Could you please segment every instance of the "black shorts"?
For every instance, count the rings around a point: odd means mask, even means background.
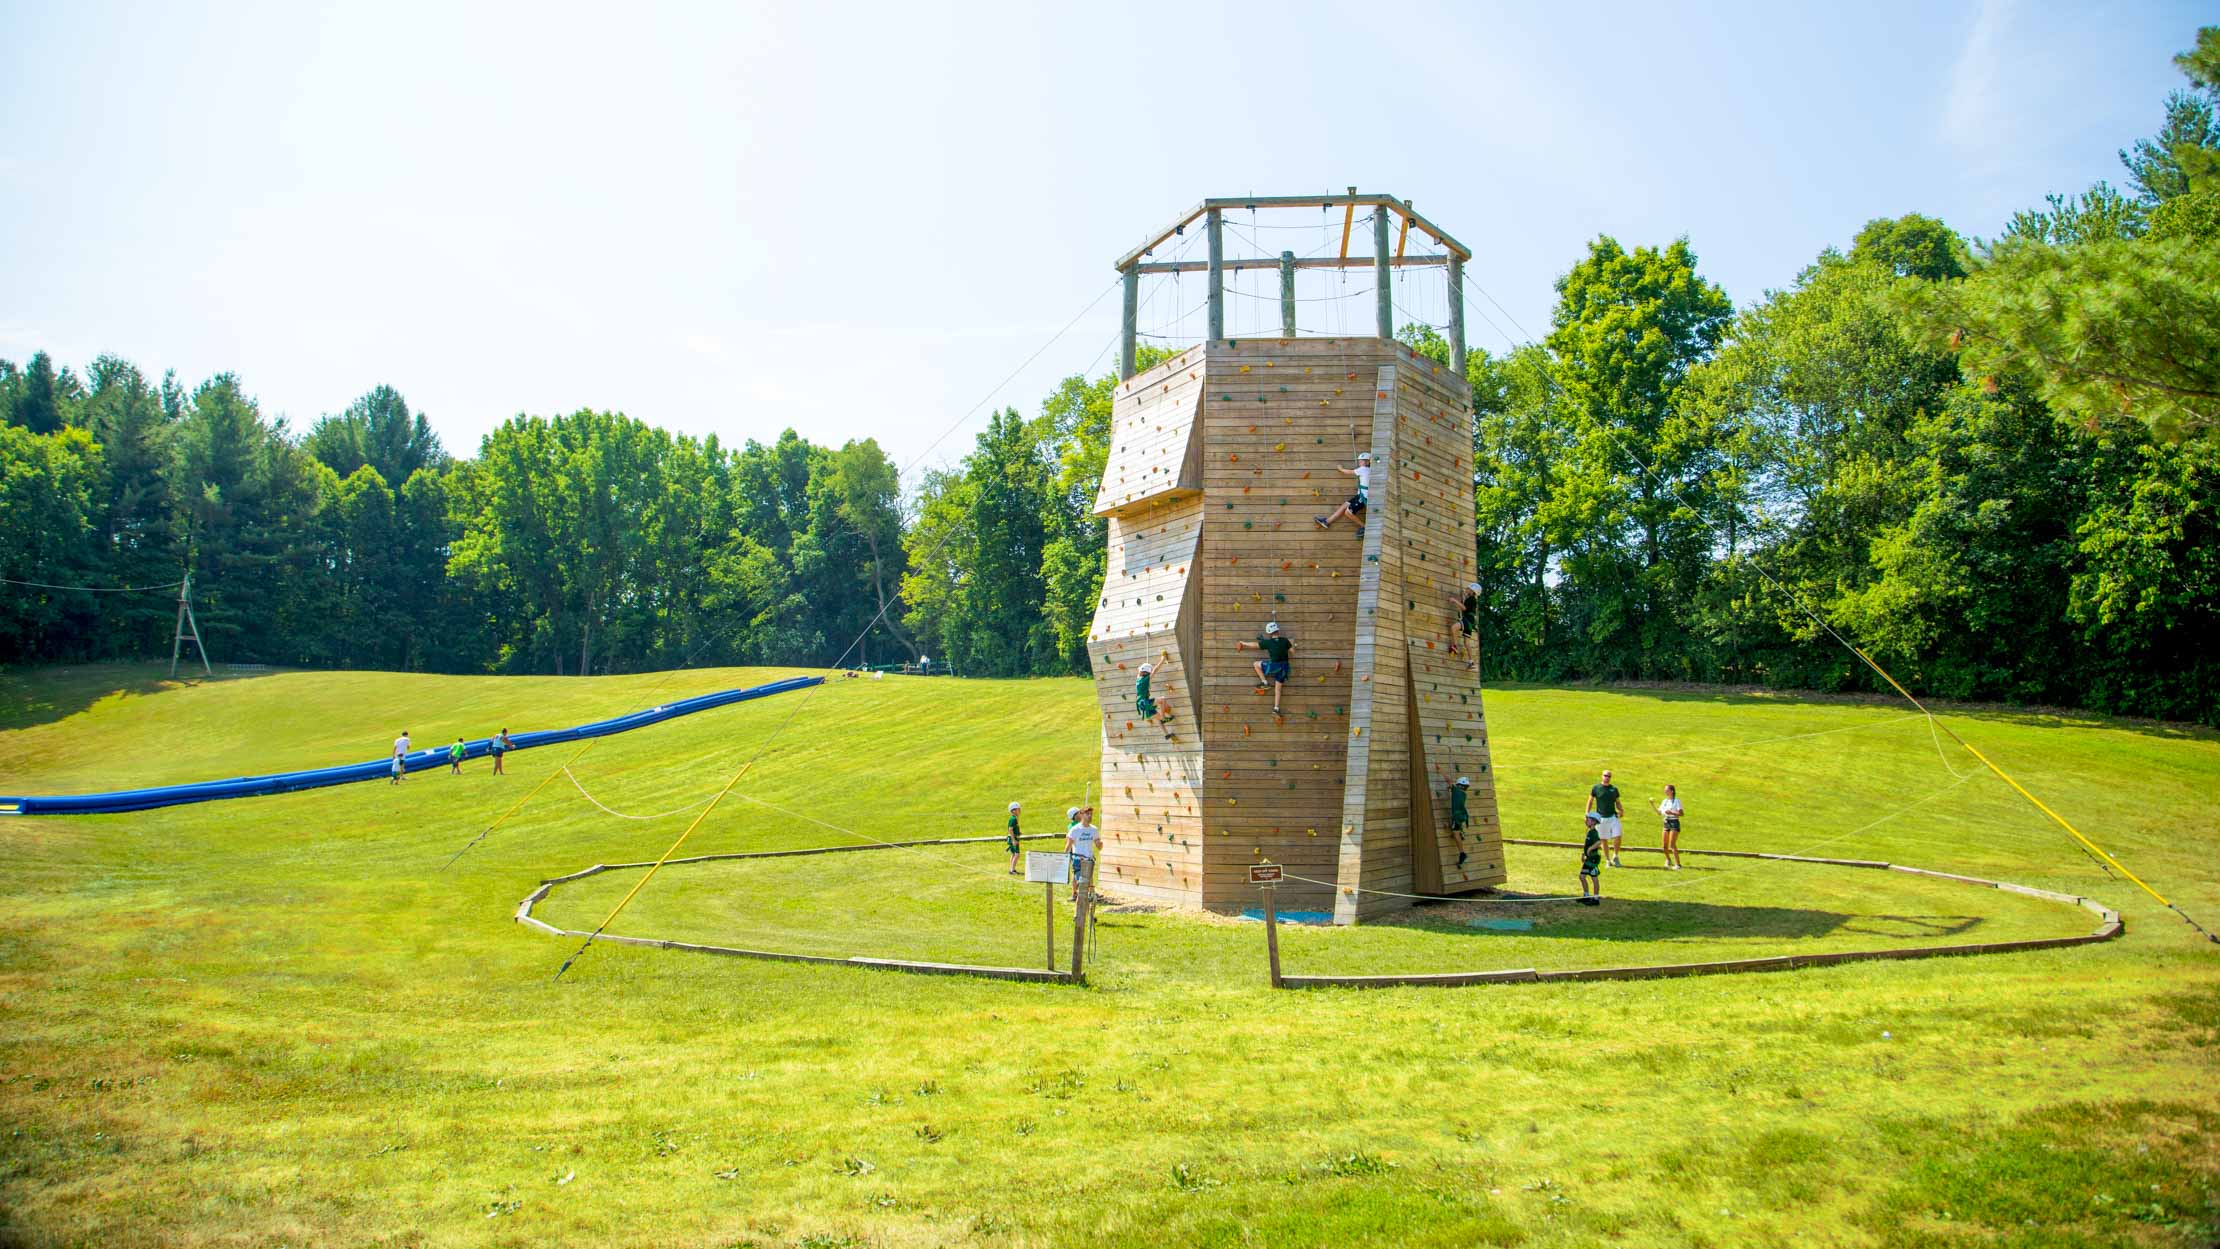
[[[1351,496],[1347,503],[1348,510],[1353,513],[1364,513],[1367,509],[1367,497],[1362,491]]]
[[[1267,681],[1283,683],[1289,680],[1291,668],[1289,661],[1281,661],[1263,660],[1262,665],[1263,675]]]
[[[1681,820],[1676,817],[1666,817],[1663,822],[1664,832],[1678,834],[1681,830]]]

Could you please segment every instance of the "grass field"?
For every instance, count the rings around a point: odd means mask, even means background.
[[[558,984],[550,976],[574,947],[510,923],[513,906],[544,877],[660,853],[687,819],[616,820],[560,779],[450,870],[440,865],[576,748],[521,753],[506,778],[443,775],[115,817],[0,819],[0,1245],[1358,1245],[2211,1245],[2220,1234],[2220,951],[2115,879],[1897,707],[1687,693],[1511,688],[1488,692],[1505,823],[1512,836],[1571,837],[1591,774],[1608,762],[1633,798],[1681,785],[1690,848],[1756,848],[1897,861],[2088,894],[2125,912],[2128,936],[2095,948],[1677,981],[1273,994],[1255,924],[1154,913],[1107,916],[1089,988],[1020,985],[596,947]],[[608,807],[653,813],[706,797],[792,717],[688,853],[996,833],[1013,797],[1049,832],[1094,771],[1093,696],[1082,682],[835,682],[601,741],[574,768]],[[402,727],[421,743],[571,723],[785,673],[756,670],[571,680],[278,672],[173,688],[132,667],[0,675],[0,792],[72,792],[374,759]],[[1390,925],[1282,930],[1291,972],[1356,972],[1616,964],[2085,932],[2086,912],[1894,874],[1696,858],[1687,872],[1607,871],[1605,908],[1528,907],[1522,933],[1471,926],[1509,906],[1432,908]],[[1040,888],[1012,885],[991,845],[678,866],[665,870],[611,930],[795,951],[1031,964],[1042,956]],[[1957,714],[1948,721],[2196,915],[2220,917],[2220,739],[2198,731],[2027,715]],[[591,928],[637,876],[613,872],[566,887],[541,907],[549,922]],[[1515,847],[1511,887],[1553,894],[1573,884],[1569,852]]]

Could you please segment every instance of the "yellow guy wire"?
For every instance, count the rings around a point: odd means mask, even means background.
[[[1923,704],[1862,648],[1852,645],[1850,649],[1899,693],[1928,717],[1929,723],[1943,732],[2034,806],[2062,828],[2078,842],[2166,908],[2180,914],[2179,908],[2077,829],[2073,824],[2045,803],[1945,724],[1941,723]],[[2220,940],[2207,931],[2208,939]]]

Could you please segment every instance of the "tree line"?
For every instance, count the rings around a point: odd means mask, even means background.
[[[1490,679],[1724,682],[1872,691],[1881,681],[1827,634],[1838,630],[1922,693],[2219,722],[2220,493],[2220,31],[2208,29],[2179,61],[2191,84],[2168,98],[2161,130],[2120,153],[2129,176],[2018,213],[1997,240],[1972,239],[1917,213],[1875,221],[1742,310],[1703,275],[1689,241],[1630,248],[1603,236],[1561,278],[1547,336],[1502,354],[1470,353],[1484,652]],[[601,411],[513,418],[458,459],[389,386],[295,433],[226,373],[190,389],[107,356],[78,374],[43,355],[0,365],[0,579],[110,588],[173,582],[189,566],[210,651],[231,661],[437,671],[592,673],[707,663],[869,663],[923,656],[976,676],[1079,674],[1103,572],[1105,528],[1091,509],[1107,452],[1113,377],[1068,377],[1031,414],[995,411],[963,461],[905,485],[875,441],[823,446],[794,433],[732,449]],[[173,606],[163,594],[113,594],[0,585],[0,658],[12,662],[141,657],[167,650]],[[1405,341],[1443,360],[1447,343],[1414,325]]]

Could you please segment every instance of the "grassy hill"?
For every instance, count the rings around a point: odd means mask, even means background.
[[[1514,836],[1572,836],[1592,773],[1608,763],[1633,798],[1675,781],[1689,806],[1685,845],[1885,858],[2094,895],[2127,914],[2126,939],[2076,950],[1670,982],[1273,994],[1254,924],[1143,913],[1106,918],[1091,987],[1070,989],[723,960],[603,945],[551,982],[571,948],[508,922],[515,902],[546,876],[660,853],[688,818],[614,819],[560,778],[452,869],[443,862],[577,748],[522,752],[505,779],[469,772],[115,817],[0,819],[0,1245],[725,1245],[1162,1244],[2207,1244],[2220,1230],[2220,952],[2096,867],[2007,791],[1894,707],[1696,694],[1512,688],[1488,694],[1506,826]],[[706,798],[769,740],[755,771],[687,846],[697,853],[995,833],[1012,798],[1047,832],[1095,772],[1092,697],[1084,683],[885,680],[763,700],[600,741],[573,768],[604,805],[649,814]],[[422,743],[572,723],[787,673],[736,670],[574,680],[278,672],[173,688],[143,669],[104,667],[0,676],[0,793],[118,788],[377,758],[402,727]],[[1622,963],[2082,931],[2087,917],[2026,899],[1898,876],[1713,859],[1672,875],[1629,863],[1601,912],[1532,907],[1528,932],[1471,926],[1511,907],[1433,907],[1391,925],[1286,932],[1291,971],[1374,971]],[[1040,893],[1010,883],[993,846],[669,868],[613,930],[811,952],[1029,962],[1040,957]],[[2219,739],[2150,726],[1997,713],[1950,722],[2197,915],[2220,915]],[[637,877],[611,873],[558,892],[541,914],[589,928]],[[1512,887],[1558,893],[1573,882],[1567,852],[1514,848]]]

